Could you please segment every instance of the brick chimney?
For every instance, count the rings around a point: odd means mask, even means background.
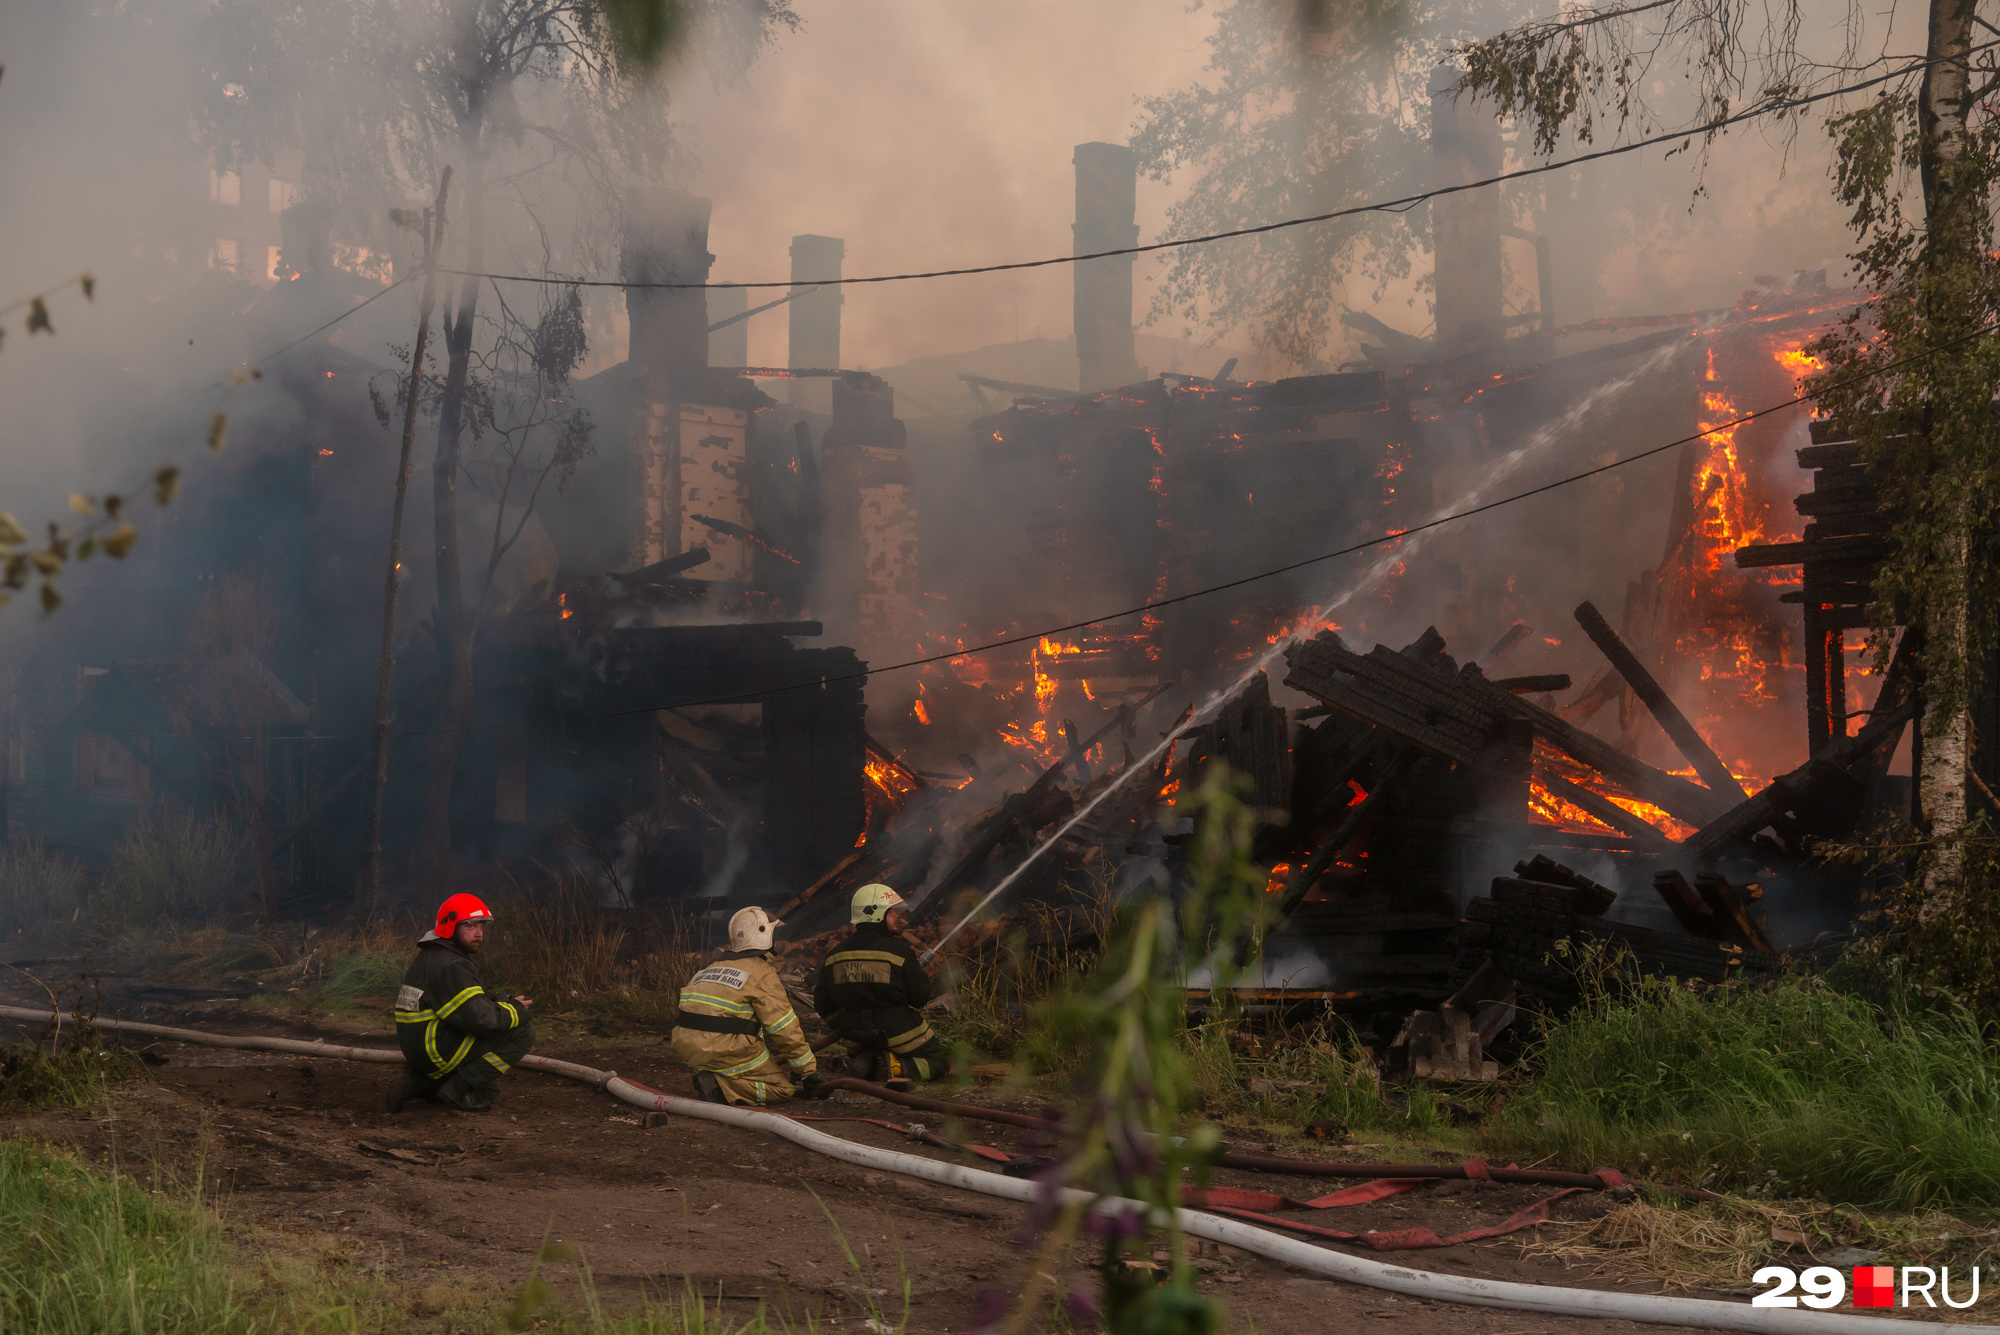
[[[1434,252],[1436,357],[1447,359],[1499,343],[1506,335],[1503,294],[1500,200],[1497,186],[1446,195],[1430,202]],[[1450,67],[1438,67],[1430,77],[1434,187],[1456,186],[1498,175],[1501,158],[1500,128],[1490,102],[1457,92],[1459,73]]]
[[[1128,255],[1073,264],[1073,323],[1081,390],[1090,391],[1128,384],[1139,378],[1132,324],[1134,257]],[[1073,228],[1073,256],[1133,246],[1137,243],[1136,204],[1136,157],[1128,146],[1105,143],[1086,143],[1075,146],[1075,222]]]
[[[840,367],[842,289],[836,284],[799,297],[789,304],[789,332],[788,369],[832,369]],[[804,286],[842,277],[844,240],[810,234],[794,236],[790,250],[793,283]],[[788,403],[824,413],[830,409],[830,393],[825,380],[792,381],[788,386]]]

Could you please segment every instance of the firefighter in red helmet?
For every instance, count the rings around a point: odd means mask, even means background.
[[[488,1111],[500,1076],[529,1052],[535,1039],[527,998],[503,996],[484,987],[473,964],[494,914],[473,894],[451,895],[439,908],[435,927],[420,938],[418,953],[405,978],[395,1005],[396,1031],[408,1068],[386,1102],[389,1112],[399,1112],[406,1101],[419,1098],[473,1112]]]

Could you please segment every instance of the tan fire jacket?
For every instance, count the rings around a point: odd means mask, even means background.
[[[673,1041],[677,1051],[696,1069],[727,1076],[752,1071],[769,1058],[781,1063],[795,1080],[816,1071],[815,1058],[768,951],[731,951],[697,973],[681,991]]]

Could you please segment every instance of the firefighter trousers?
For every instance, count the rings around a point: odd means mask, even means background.
[[[444,1078],[432,1079],[433,1067],[412,1071],[413,1075],[427,1084],[426,1096],[449,1078],[456,1078],[461,1088],[490,1096],[497,1087],[499,1078],[532,1049],[535,1036],[532,1022],[524,1021],[520,1026],[492,1037],[477,1038],[472,1047]]]
[[[767,1106],[788,1101],[795,1096],[796,1090],[785,1067],[767,1057],[763,1063],[748,1071],[737,1074],[713,1073],[723,1093],[732,1106]]]

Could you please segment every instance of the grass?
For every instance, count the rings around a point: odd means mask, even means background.
[[[0,1114],[14,1115],[54,1107],[81,1107],[98,1101],[112,1085],[138,1078],[144,1068],[120,1048],[103,1045],[86,1021],[59,1034],[60,1050],[53,1056],[39,1046],[15,1045],[0,1049]]]
[[[704,1300],[691,1282],[666,1299],[648,1296],[629,1312],[609,1312],[602,1306],[580,1248],[547,1247],[510,1307],[486,1290],[396,1283],[356,1274],[343,1257],[294,1242],[277,1250],[234,1237],[202,1197],[199,1184],[151,1189],[127,1173],[98,1168],[76,1155],[17,1139],[0,1142],[0,1330],[34,1330],[40,1335],[147,1335],[161,1331],[199,1331],[206,1335],[283,1335],[305,1332],[532,1329],[563,1335],[765,1335],[816,1330],[814,1318],[775,1317],[761,1309],[739,1319]],[[572,1267],[578,1300],[565,1303],[538,1273],[544,1263]],[[900,1331],[903,1324],[885,1316],[877,1328]]]
[[[1788,976],[1766,984],[1696,987],[1656,978],[1590,988],[1583,1006],[1548,1024],[1524,1061],[1533,1083],[1481,1130],[1488,1150],[1579,1165],[1603,1164],[1723,1190],[1911,1210],[1954,1208],[1991,1209],[2000,1196],[2000,1075],[1989,1038],[1964,1009],[1944,998],[1923,1002],[1895,992],[1874,998],[1842,990],[1826,977]]]
[[[17,835],[0,846],[0,933],[16,937],[28,928],[54,920],[70,920],[80,915],[89,889],[88,874],[79,862],[60,854],[50,853],[39,838]]]
[[[128,827],[99,886],[89,899],[89,915],[102,923],[133,927],[154,927],[166,923],[193,923],[218,917],[242,891],[241,874],[245,844],[237,829],[219,818],[199,819],[187,812],[162,811],[147,814]]]
[[[232,1250],[215,1215],[203,1208],[198,1191],[149,1191],[126,1173],[100,1171],[75,1156],[18,1140],[0,1141],[0,1329],[33,1330],[43,1335],[116,1335],[185,1330],[236,1335],[381,1327],[324,1283],[293,1273],[280,1285]]]

